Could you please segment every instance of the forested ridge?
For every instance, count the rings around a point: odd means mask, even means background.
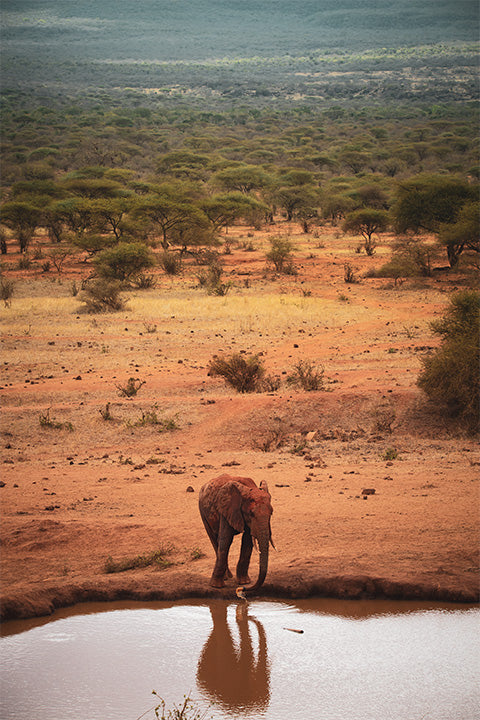
[[[115,241],[158,243],[165,249],[216,244],[219,230],[236,221],[259,226],[278,217],[300,222],[305,232],[323,223],[352,223],[351,214],[363,210],[385,213],[380,225],[399,231],[435,232],[443,244],[455,247],[448,260],[454,264],[465,249],[473,251],[473,240],[446,239],[444,224],[462,223],[462,204],[471,203],[478,179],[475,20],[478,13],[473,2],[410,3],[306,2],[290,4],[273,0],[260,3],[192,2],[83,2],[6,2],[3,6],[2,101],[2,253],[12,239],[25,252],[38,229],[44,229],[55,242],[72,245],[94,255]],[[418,215],[405,222],[405,183],[414,177],[415,193],[460,193],[448,212],[442,209],[430,220]],[[153,210],[161,201],[170,205],[169,215],[183,208],[175,222],[160,220]],[[105,206],[116,202],[117,220],[108,219]]]

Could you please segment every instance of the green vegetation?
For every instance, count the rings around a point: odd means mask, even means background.
[[[298,361],[293,371],[287,378],[287,384],[297,386],[306,391],[311,391],[324,390],[324,368],[317,369],[309,360]]]
[[[397,450],[394,448],[390,448],[386,449],[382,456],[382,459],[386,461],[392,461],[398,459],[399,455]]]
[[[138,427],[153,426],[161,432],[171,431],[179,428],[175,418],[163,418],[157,413],[158,409],[155,404],[150,410],[142,411],[142,414],[140,418],[134,422],[128,422],[128,426]]]
[[[130,558],[124,558],[120,560],[114,560],[110,555],[105,561],[104,568],[104,572],[110,574],[123,572],[134,569],[153,566],[158,569],[163,569],[171,566],[174,563],[168,558],[175,550],[174,545],[168,544],[156,550],[147,554],[137,556]]]
[[[292,257],[293,245],[290,239],[286,237],[273,237],[270,241],[271,249],[266,255],[267,262],[272,263],[277,273],[291,274],[295,274],[295,268]]]
[[[74,428],[72,422],[60,422],[50,417],[50,408],[45,413],[41,413],[39,417],[39,422],[42,428],[46,428],[62,430],[64,429],[73,432]]]
[[[143,381],[138,378],[130,377],[125,385],[116,384],[117,389],[121,397],[132,397],[136,395],[140,389],[145,383],[145,381]]]
[[[122,284],[118,281],[99,278],[95,280],[87,282],[83,291],[78,294],[78,298],[83,304],[84,310],[89,313],[117,312],[125,308],[125,301],[121,294]]]
[[[453,295],[448,308],[443,318],[432,323],[432,328],[442,339],[441,346],[423,359],[423,369],[418,379],[418,384],[431,400],[447,410],[450,415],[459,418],[472,433],[479,429],[479,388],[478,369],[480,365],[480,293],[472,290],[464,290]]]
[[[94,264],[98,274],[103,278],[117,280],[124,282],[131,280],[138,275],[144,270],[153,266],[154,261],[150,251],[146,246],[140,243],[131,243],[119,242],[116,246],[102,251],[96,258]]]
[[[227,383],[236,390],[241,393],[255,392],[260,390],[266,373],[265,369],[259,355],[244,356],[238,353],[227,357],[216,356],[209,362],[208,373],[211,376],[220,376],[224,378]]]

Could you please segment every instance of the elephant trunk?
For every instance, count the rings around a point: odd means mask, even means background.
[[[259,557],[259,573],[256,581],[253,585],[245,586],[244,590],[249,593],[258,590],[262,585],[265,579],[268,569],[269,547],[269,543],[270,539],[267,533],[264,537],[263,535],[258,539]]]

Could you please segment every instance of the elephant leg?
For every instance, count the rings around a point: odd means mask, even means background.
[[[246,584],[250,583],[250,579],[248,573],[253,544],[250,530],[247,526],[242,536],[240,555],[236,570],[237,581],[241,584]]]
[[[224,578],[232,576],[228,568],[228,555],[234,535],[234,530],[225,519],[221,516],[218,539],[217,557],[216,561],[210,582],[211,586],[219,588],[224,587]]]

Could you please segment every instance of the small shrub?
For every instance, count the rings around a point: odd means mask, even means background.
[[[48,250],[48,260],[44,263],[42,267],[47,263],[51,262],[59,274],[61,273],[63,264],[67,259],[71,257],[73,253],[71,249],[67,247],[56,247]],[[49,266],[48,270],[51,268]]]
[[[252,241],[243,241],[241,244],[242,249],[246,252],[252,252],[256,251],[256,247]]]
[[[374,431],[382,433],[387,433],[391,434],[393,431],[392,426],[396,419],[396,412],[392,405],[388,404],[381,404],[374,408],[371,414],[374,422]]]
[[[156,287],[156,280],[154,275],[144,273],[140,273],[131,278],[131,284],[139,289],[150,289]]]
[[[87,283],[84,290],[77,296],[84,305],[85,312],[92,313],[115,312],[125,309],[126,302],[120,294],[121,290],[121,284],[119,281],[100,279]]]
[[[146,383],[138,378],[130,377],[127,381],[126,385],[122,385],[116,384],[118,390],[121,397],[132,397],[136,395],[140,389],[142,385]]]
[[[293,245],[289,238],[278,236],[270,239],[271,250],[266,255],[267,261],[272,264],[277,272],[285,274],[295,274],[297,272],[292,260]]]
[[[32,263],[29,255],[25,253],[26,254],[22,254],[18,261],[18,269],[21,270],[28,270],[31,266]]]
[[[215,284],[208,286],[207,291],[209,295],[221,297],[226,296],[232,286],[232,282],[223,283],[219,282]]]
[[[72,422],[59,422],[50,417],[50,408],[47,411],[39,416],[39,422],[42,427],[61,430],[64,429],[72,432],[74,429]]]
[[[392,461],[398,458],[398,451],[394,448],[388,448],[384,453],[381,458],[386,461]]]
[[[213,376],[220,376],[224,378],[227,383],[239,392],[244,393],[258,391],[265,376],[265,369],[258,355],[246,357],[241,354],[234,354],[228,357],[215,356],[210,362],[208,368],[208,375]]]
[[[173,553],[175,549],[173,545],[169,544],[145,555],[140,555],[130,558],[124,558],[120,560],[114,560],[110,555],[105,561],[104,568],[104,572],[108,574],[123,572],[133,569],[144,568],[152,566],[162,569],[172,566],[174,563],[167,557]]]
[[[206,289],[207,293],[210,295],[221,296],[225,296],[228,292],[232,284],[231,282],[224,283],[222,280],[223,268],[219,262],[215,261],[210,264],[206,272],[200,273],[197,277],[200,286]]]
[[[144,328],[147,333],[150,334],[156,333],[157,329],[157,325],[154,323],[144,322]]]
[[[195,561],[205,557],[205,554],[200,548],[196,547],[190,551],[190,560]]]
[[[354,284],[358,282],[358,280],[354,270],[349,263],[345,263],[344,266],[344,279],[345,283],[350,284]]]
[[[199,709],[198,702],[191,699],[190,696],[184,696],[184,700],[177,705],[173,705],[173,709],[167,709],[165,700],[155,691],[151,693],[156,696],[160,702],[153,708],[156,720],[205,720],[208,709]]]
[[[179,428],[175,418],[163,418],[158,415],[156,404],[150,410],[142,411],[142,415],[136,422],[126,424],[136,427],[144,427],[149,425],[156,426],[160,432],[171,431]]]
[[[209,248],[202,248],[192,253],[196,264],[200,266],[220,265],[219,254],[216,250]]]
[[[280,389],[281,385],[281,378],[277,375],[266,375],[261,381],[259,385],[259,389],[260,389],[264,392],[274,392]]]
[[[165,251],[160,258],[160,265],[167,275],[177,275],[181,273],[182,267],[182,261],[180,255],[170,252]]]
[[[287,377],[287,384],[299,386],[306,391],[315,391],[324,389],[324,368],[316,369],[311,362],[307,360],[304,360],[297,363],[292,374]]]
[[[105,407],[106,408],[101,408],[99,411],[104,421],[110,421],[114,420],[112,413],[111,415],[110,407],[110,403],[108,402]]]
[[[283,421],[280,419],[275,419],[266,430],[262,437],[254,439],[253,443],[253,447],[263,452],[271,452],[276,450],[284,445],[287,439],[287,433]]]
[[[11,306],[11,299],[14,293],[15,285],[13,280],[1,277],[0,280],[0,297],[3,301],[6,308]]]

